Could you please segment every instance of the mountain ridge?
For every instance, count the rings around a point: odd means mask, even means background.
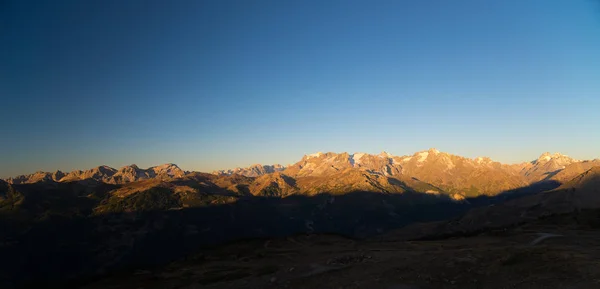
[[[536,160],[515,164],[505,164],[494,161],[488,157],[469,158],[440,151],[434,148],[417,152],[411,155],[395,156],[384,151],[379,154],[320,152],[305,155],[297,162],[288,166],[256,164],[246,168],[212,171],[214,175],[228,176],[239,175],[253,178],[257,178],[255,187],[261,187],[279,190],[279,187],[259,184],[269,178],[259,178],[271,174],[281,174],[292,179],[299,184],[312,184],[314,188],[298,187],[284,189],[284,194],[315,192],[315,188],[332,189],[325,177],[333,178],[344,183],[350,187],[364,187],[358,183],[350,185],[347,181],[353,179],[358,182],[359,178],[349,177],[351,170],[358,170],[368,174],[389,177],[406,182],[413,179],[426,185],[417,185],[435,187],[438,192],[457,196],[457,198],[482,195],[492,195],[544,181],[564,181],[596,165],[600,164],[600,160],[576,160],[559,153],[542,153]],[[28,175],[23,175],[5,179],[8,184],[20,184],[42,182],[69,182],[90,179],[111,184],[122,184],[156,178],[160,179],[181,178],[192,172],[185,172],[175,164],[169,163],[142,169],[134,164],[117,169],[104,165],[83,171],[77,170],[66,173],[60,171],[50,172],[38,172]],[[402,191],[398,189],[391,189],[392,193]],[[311,181],[301,180],[308,177],[313,178]],[[369,191],[380,186],[375,184]],[[339,174],[347,170],[348,174]],[[362,180],[364,184],[369,180]]]
[[[8,177],[5,181],[10,184],[24,184],[48,181],[61,182],[67,182],[80,181],[90,179],[111,184],[119,184],[154,178],[178,178],[187,174],[176,165],[171,163],[160,165],[142,169],[135,164],[124,166],[117,170],[117,169],[104,165],[86,170],[76,170],[66,173],[66,174],[59,170],[52,173],[39,171],[28,175],[21,175],[14,177]]]

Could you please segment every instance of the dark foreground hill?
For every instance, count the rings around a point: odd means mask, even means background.
[[[166,288],[285,288],[289,289],[312,288],[359,288],[392,289],[465,288],[479,289],[526,288],[540,289],[545,288],[598,288],[600,284],[600,268],[597,261],[600,256],[600,210],[584,210],[574,213],[552,215],[509,228],[497,230],[484,230],[476,235],[425,241],[400,241],[382,236],[376,239],[360,240],[331,235],[304,235],[276,238],[247,240],[201,250],[164,267],[144,270],[133,270],[102,278],[82,287],[87,289]]]
[[[190,254],[200,248],[243,239],[281,237],[302,234],[317,234],[330,233],[348,237],[362,239],[373,236],[417,222],[437,221],[457,217],[472,208],[499,202],[519,196],[519,193],[457,201],[447,196],[409,191],[401,193],[350,192],[343,194],[292,195],[284,198],[236,194],[212,185],[198,179],[193,182],[178,179],[171,182],[156,181],[153,185],[134,183],[123,187],[99,182],[10,185],[5,185],[2,193],[0,245],[1,288],[16,288],[24,286],[39,286],[59,288],[106,274],[132,269],[145,269],[161,266]],[[187,186],[201,186],[212,193],[186,190]]]

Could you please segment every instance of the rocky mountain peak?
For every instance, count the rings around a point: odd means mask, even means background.
[[[251,194],[255,195],[268,196],[285,196],[293,193],[297,191],[296,182],[294,179],[280,172],[275,172],[270,174],[266,174],[258,177],[250,186],[250,190]]]
[[[186,173],[175,164],[171,163],[166,163],[168,164],[165,164],[149,168],[148,171],[152,172],[148,175],[151,177],[157,176],[160,177],[183,177]]]
[[[255,177],[276,172],[283,171],[286,167],[279,164],[269,165],[254,164],[249,167],[245,168],[241,168],[239,167],[234,169],[224,170],[218,170],[213,172],[213,174],[218,175],[230,176],[231,175],[242,175],[248,177]]]
[[[403,157],[401,158],[409,160],[414,159],[418,161],[416,162],[422,162],[426,160],[429,156],[435,156],[443,154],[446,155],[448,154],[441,152],[438,150],[434,148],[429,148],[431,149],[416,152],[411,156],[407,157]]]
[[[431,154],[435,155],[440,154],[440,151],[435,148],[431,148],[427,151],[430,155]]]
[[[493,162],[493,160],[491,158],[487,157],[478,157],[474,159],[475,163],[480,164],[485,164]]]
[[[306,155],[302,158],[305,159],[318,158],[322,156],[323,154],[324,156],[324,153],[319,151],[319,152],[311,154]]]
[[[553,175],[566,168],[568,166],[580,162],[565,155],[558,153],[553,154],[546,152],[541,154],[539,158],[529,163],[523,165],[522,173],[531,181],[538,181],[552,177]]]
[[[168,163],[164,164],[152,167],[152,168],[157,169],[162,169],[160,170],[166,169],[170,169],[174,168],[179,169],[179,167],[175,164],[171,163]]]
[[[393,155],[385,151],[383,151],[378,155],[381,157],[389,158],[394,156]]]
[[[113,174],[117,171],[113,168],[105,165],[101,165],[91,170],[98,172],[106,174]]]
[[[52,178],[54,181],[58,181],[63,178],[66,174],[59,170],[57,170],[53,173],[52,174]]]
[[[130,164],[132,165],[126,166],[123,168],[128,168],[126,167],[131,168],[137,170],[140,168],[135,164]]]
[[[434,155],[432,152],[431,154],[429,150],[425,151],[421,151],[414,154],[413,157],[416,158],[417,163],[421,163],[425,161],[430,155]]]
[[[552,154],[549,152],[545,152],[536,160],[533,162],[534,164],[539,163],[549,162],[549,161],[553,160],[561,162],[574,162],[575,160],[567,156],[557,152],[557,153]]]

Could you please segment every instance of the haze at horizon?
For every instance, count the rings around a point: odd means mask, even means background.
[[[546,151],[564,153],[579,159],[600,158],[600,136],[597,132],[600,103],[600,9],[596,1],[462,1],[326,1],[257,1],[126,1],[61,1],[5,1],[0,8],[0,93],[4,109],[0,117],[3,138],[0,144],[0,178],[37,171],[85,169],[104,164],[116,167],[135,163],[142,167],[172,162],[187,170],[210,171],[254,164],[293,163],[306,154],[322,151],[409,154],[432,147],[467,157],[486,156],[505,163],[529,161]]]

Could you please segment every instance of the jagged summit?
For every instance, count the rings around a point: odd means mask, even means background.
[[[154,175],[150,174],[150,177],[172,177],[177,178],[185,176],[185,172],[175,164],[171,163],[166,163],[168,164],[165,164],[148,168],[148,172],[149,171],[153,172]]]
[[[319,152],[311,154],[306,155],[302,158],[308,159],[312,158],[316,158],[320,157],[325,154],[324,153],[319,151]]]
[[[560,171],[564,169],[568,166],[572,164],[578,163],[581,161],[570,158],[566,155],[558,153],[553,154],[546,152],[541,154],[539,158],[530,162],[519,165],[517,165],[521,167],[521,173],[527,177],[531,181],[539,181],[549,179],[551,178]]]
[[[9,184],[22,184],[42,182],[71,182],[92,179],[98,181],[107,183],[118,184],[153,178],[170,178],[183,177],[186,173],[175,164],[171,163],[161,165],[152,167],[145,169],[141,169],[135,164],[122,167],[118,170],[107,165],[103,165],[87,170],[76,170],[66,173],[59,170],[52,173],[39,171],[33,174],[27,175],[23,175],[6,179]]]
[[[544,152],[546,153],[541,154],[539,158],[533,161],[532,163],[538,163],[547,162],[552,160],[556,160],[562,162],[571,162],[576,161],[568,156],[557,152],[553,154],[549,152]]]
[[[286,167],[279,164],[269,165],[254,164],[246,168],[241,168],[239,167],[234,169],[213,171],[213,174],[218,175],[223,175],[227,176],[236,174],[245,176],[250,177],[255,177],[276,172],[283,171]]]
[[[429,153],[434,154],[438,154],[441,152],[435,148],[430,148],[428,151]]]
[[[490,163],[494,161],[491,158],[487,157],[477,157],[473,160],[477,163],[479,164],[486,163]]]
[[[581,173],[596,163],[579,162],[563,154],[545,152],[535,161],[511,165],[502,164],[487,157],[468,158],[440,151],[434,147],[410,155],[396,156],[385,151],[378,154],[372,154],[361,152],[350,153],[320,152],[304,155],[298,162],[285,166],[277,164],[271,165],[254,164],[248,167],[214,171],[213,175],[242,175],[248,177],[257,177],[278,172],[294,178],[301,177],[317,177],[333,175],[351,169],[377,175],[396,177],[413,177],[441,188],[450,193],[458,193],[466,195],[491,194],[520,187],[540,181],[555,179],[561,181],[575,174]],[[115,169],[105,165],[84,171],[77,170],[67,173],[57,171],[52,173],[42,172],[7,179],[7,183],[16,184],[39,182],[69,182],[89,179],[112,184],[119,184],[154,178],[180,178],[188,174],[175,164],[168,163],[143,169],[134,164]]]

